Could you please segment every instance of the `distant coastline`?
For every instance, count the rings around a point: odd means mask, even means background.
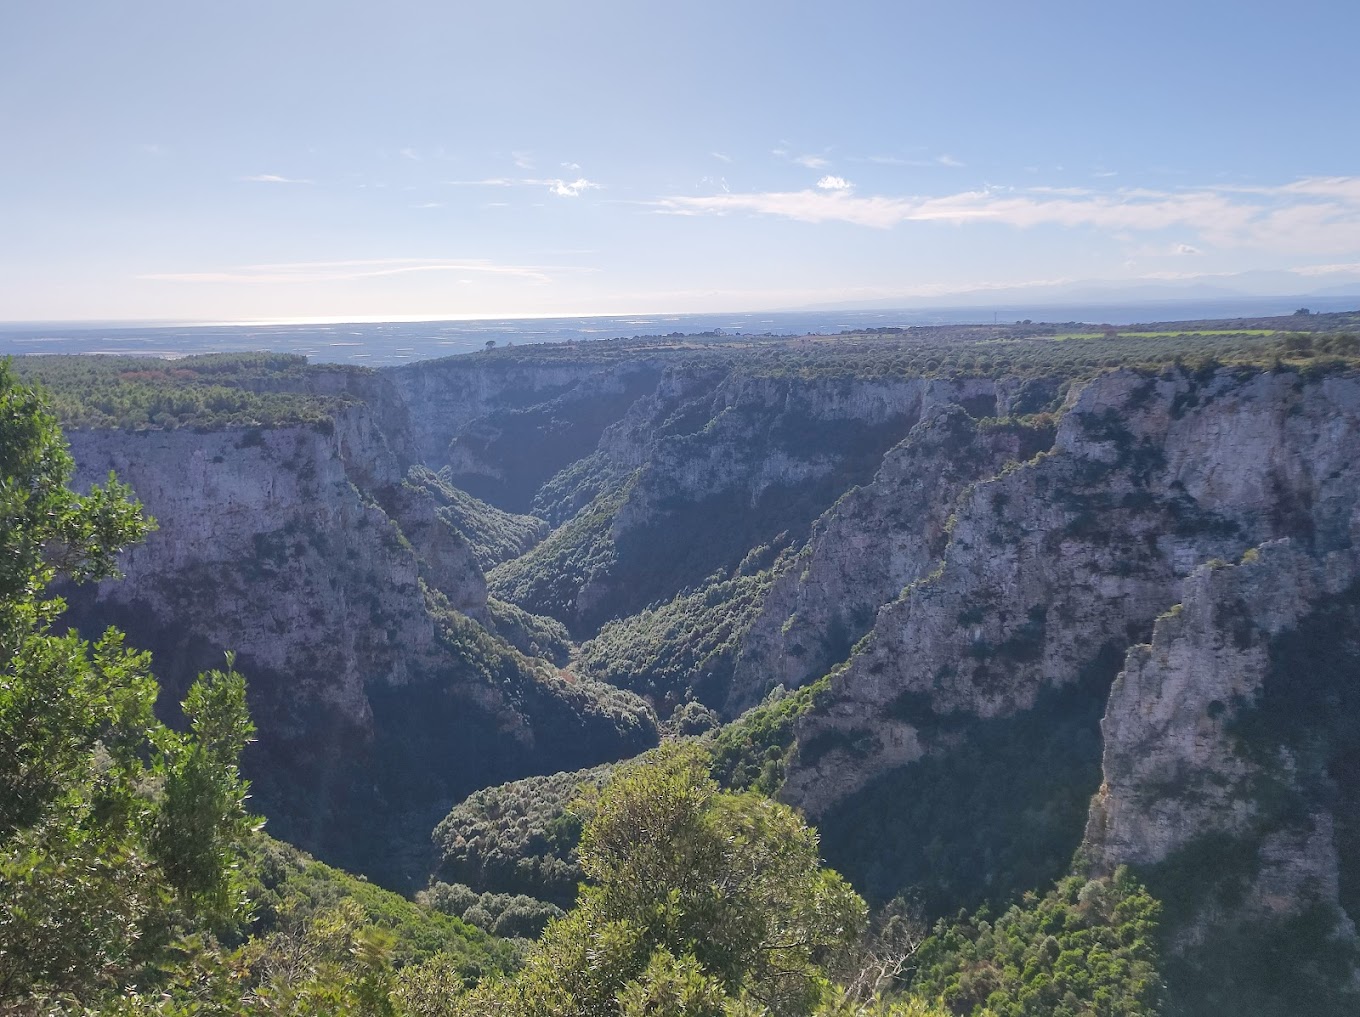
[[[387,366],[483,350],[490,341],[498,345],[566,342],[625,337],[718,332],[736,335],[782,335],[827,334],[892,326],[1005,323],[1024,320],[1124,325],[1137,322],[1178,321],[1287,314],[1304,305],[1315,311],[1350,310],[1360,305],[1360,296],[1315,296],[1222,297],[1188,300],[1113,301],[1102,303],[995,304],[990,306],[878,309],[835,309],[742,313],[664,314],[338,323],[243,324],[183,324],[112,322],[0,323],[0,355],[49,354],[107,354],[176,357],[203,353],[263,350],[307,355],[314,362]]]

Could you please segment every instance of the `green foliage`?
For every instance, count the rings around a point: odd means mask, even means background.
[[[734,667],[741,640],[757,614],[774,575],[773,569],[748,572],[738,568],[732,575],[716,574],[697,590],[679,596],[665,604],[605,625],[596,637],[582,646],[580,658],[582,671],[605,682],[638,692],[665,714],[690,696],[710,705],[721,706]]]
[[[235,763],[252,730],[244,706],[244,681],[231,668],[201,676],[182,705],[190,731],[177,734],[153,718],[157,687],[146,655],[127,650],[115,629],[92,645],[73,633],[53,635],[52,620],[63,604],[46,589],[59,576],[79,581],[112,575],[117,551],[146,531],[137,506],[114,481],[82,498],[67,488],[72,465],[54,421],[33,389],[18,384],[7,365],[0,365],[0,596],[0,947],[0,1009],[15,1009],[48,995],[78,1001],[93,1000],[135,979],[153,980],[175,937],[202,928],[229,928],[241,911],[234,864],[239,842],[250,828],[244,809],[246,790]]]
[[[446,1010],[451,1014],[494,1013],[541,1017],[552,1015],[765,1013],[772,1016],[811,1014],[827,991],[823,965],[834,962],[853,940],[864,919],[864,905],[838,875],[819,867],[816,836],[791,809],[754,794],[724,794],[706,775],[707,761],[697,751],[671,747],[623,770],[585,806],[589,816],[581,842],[581,865],[590,882],[575,910],[550,925],[515,978],[488,980]]]
[[[420,902],[442,913],[455,916],[503,938],[537,938],[549,921],[563,916],[563,910],[557,906],[523,894],[478,893],[465,884],[436,883],[416,896]]]
[[[542,519],[505,512],[453,486],[450,482],[448,468],[436,473],[422,466],[414,466],[409,472],[405,482],[407,488],[431,498],[436,505],[436,515],[464,537],[472,549],[479,566],[484,570],[525,553],[547,534],[549,527]]]
[[[249,840],[243,864],[244,890],[252,915],[249,932],[257,938],[304,925],[347,901],[357,906],[363,924],[391,937],[390,959],[396,967],[422,962],[439,955],[447,962],[455,960],[461,976],[469,981],[488,972],[506,970],[513,960],[510,949],[481,930],[437,908],[412,901],[345,872],[321,863],[295,848],[261,833]]]
[[[1123,653],[1111,644],[1070,687],[1042,691],[1033,708],[1010,717],[981,720],[933,713],[927,700],[905,699],[897,704],[897,715],[917,727],[925,739],[940,738],[939,748],[919,761],[885,773],[823,816],[825,856],[872,900],[886,901],[909,889],[918,894],[929,915],[940,916],[987,901],[1002,905],[1024,890],[1047,884],[1065,872],[1082,839],[1090,798],[1101,782],[1100,722],[1111,683],[1123,662]]]
[[[795,692],[773,695],[718,732],[711,743],[713,776],[724,788],[751,789],[773,796],[783,784],[785,763],[794,744],[794,724],[814,703],[818,694],[829,688],[829,680],[824,678]]]
[[[482,891],[526,895],[567,908],[572,904],[582,875],[576,853],[581,831],[580,819],[569,812],[568,806],[590,787],[598,787],[609,779],[612,767],[602,766],[587,770],[532,777],[475,792],[457,805],[435,829],[432,837],[440,854],[435,877],[448,883],[465,883]]]
[[[569,634],[561,623],[545,616],[532,614],[510,603],[494,597],[488,597],[486,607],[493,632],[526,656],[546,658],[559,667],[566,667],[570,661],[573,649]]]
[[[985,911],[953,926],[941,923],[917,954],[918,971],[911,988],[915,995],[941,999],[950,1013],[964,1017],[1151,1017],[1159,1012],[1162,993],[1158,972],[1157,934],[1160,904],[1123,868],[1107,879],[1066,878],[1041,899],[1031,894],[991,922]]]
[[[53,410],[66,426],[76,428],[172,429],[187,426],[209,429],[229,427],[272,427],[287,424],[313,424],[327,426],[337,410],[353,400],[350,396],[317,394],[344,385],[363,371],[333,365],[310,367],[303,356],[264,353],[198,355],[170,361],[150,357],[34,356],[18,358],[15,368],[22,378],[38,380],[49,390]],[[340,385],[322,383],[321,378],[337,379]]]
[[[537,613],[551,616],[571,625],[577,614],[576,596],[591,580],[609,570],[617,556],[611,529],[614,516],[626,502],[632,484],[631,480],[601,493],[590,504],[525,555],[496,567],[487,574],[488,590],[498,597]]]
[[[37,389],[19,382],[7,361],[0,363],[0,655],[8,662],[18,650],[18,643],[33,631],[43,631],[64,606],[60,599],[46,595],[47,586],[59,575],[79,583],[115,575],[115,555],[125,545],[140,539],[154,524],[143,520],[129,489],[110,476],[107,483],[80,497],[67,487],[74,465],[55,420],[47,410],[44,397]]]
[[[1345,918],[1360,914],[1360,681],[1360,584],[1324,600],[1294,627],[1275,634],[1268,642],[1269,670],[1256,699],[1238,703],[1228,726],[1238,751],[1260,771],[1251,789],[1251,822],[1234,834],[1216,833],[1199,836],[1141,875],[1165,903],[1167,936],[1198,928],[1212,915],[1210,929],[1173,953],[1167,968],[1168,991],[1179,1012],[1198,1017],[1239,1010],[1268,1017],[1305,1013],[1329,1017],[1357,1012],[1360,1002],[1352,977],[1360,965],[1360,953],[1351,937],[1339,932]],[[1323,898],[1277,918],[1249,906],[1250,890],[1262,872],[1262,849],[1271,834],[1307,835],[1316,821],[1315,808],[1325,809],[1333,818],[1332,838],[1337,850],[1340,911]]]
[[[1292,317],[1144,324],[1108,332],[1075,322],[1003,325],[946,325],[880,329],[830,336],[658,336],[496,349],[480,362],[522,367],[568,364],[615,367],[644,357],[671,365],[682,362],[689,371],[721,370],[737,365],[764,376],[926,377],[1001,376],[1044,383],[1003,412],[1022,414],[1046,409],[1055,394],[1052,378],[1079,380],[1116,367],[1158,367],[1179,362],[1200,363],[1213,358],[1223,363],[1268,367],[1278,358],[1295,362],[1320,357],[1355,358],[1360,349],[1355,337],[1360,321],[1353,312]],[[1294,338],[1307,328],[1307,348]]]

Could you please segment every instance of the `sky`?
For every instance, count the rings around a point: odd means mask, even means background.
[[[950,303],[1100,284],[1139,287],[1214,285],[1249,293],[1360,292],[1360,153],[1353,49],[1360,7],[1335,0],[1142,2],[891,2],[539,0],[233,0],[45,0],[0,4],[0,321],[385,319],[787,309],[821,304]]]

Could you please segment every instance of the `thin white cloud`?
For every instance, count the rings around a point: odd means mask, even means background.
[[[275,174],[257,174],[238,178],[243,182],[251,182],[285,184],[313,184],[314,180],[301,178],[291,178]]]
[[[826,175],[819,179],[816,186],[822,190],[835,191],[849,191],[853,186],[851,182],[842,177],[834,175]]]
[[[850,161],[892,166],[920,168],[933,168],[942,166],[948,168],[962,168],[966,166],[964,162],[946,153],[930,158],[878,154],[866,156],[852,157]]]
[[[1183,256],[1190,255],[1199,255],[1203,253],[1200,249],[1192,245],[1184,243],[1176,244],[1173,250],[1174,254]]]
[[[1360,262],[1341,264],[1328,264],[1297,267],[1289,270],[1293,273],[1309,277],[1318,276],[1346,274],[1360,275]]]
[[[444,182],[451,186],[484,187],[546,187],[552,194],[563,197],[578,197],[587,190],[602,189],[600,184],[582,177],[570,181],[559,178],[504,178],[499,177],[473,180],[449,180]]]
[[[570,172],[578,172],[581,170],[581,166],[575,162],[564,162],[560,164],[561,168]]]
[[[410,207],[418,209],[432,209],[444,207],[444,202],[430,201],[414,204]]]
[[[563,197],[578,197],[586,190],[599,188],[600,184],[583,178],[579,178],[573,181],[556,180],[546,181],[551,193]]]
[[[551,282],[549,271],[572,270],[539,266],[505,265],[482,259],[462,259],[448,260],[405,258],[392,258],[248,265],[213,271],[156,273],[140,275],[139,279],[165,282],[285,284],[341,282],[414,273],[448,272],[488,274],[513,277],[539,282]]]
[[[512,159],[516,167],[522,169],[532,169],[534,165],[532,154],[526,151],[516,151],[512,153]]]
[[[885,229],[909,222],[936,222],[960,225],[994,223],[1018,227],[1055,226],[1135,233],[1174,229],[1194,231],[1185,244],[1199,250],[1209,247],[1256,247],[1317,255],[1360,253],[1360,177],[1310,178],[1272,187],[1204,187],[1179,190],[1058,188],[987,188],[934,196],[861,195],[824,187],[803,190],[665,197],[653,204],[658,211],[685,215],[755,214],[780,217],[813,223],[840,222]]]
[[[818,170],[828,167],[830,164],[824,157],[807,154],[794,157],[792,161],[809,169]]]
[[[420,156],[416,149],[407,147],[409,148],[403,148],[398,152],[402,158],[412,161],[420,161]]]
[[[443,183],[452,186],[487,187],[509,187],[521,185],[525,181],[509,178],[495,177],[469,180],[447,180]]]
[[[715,151],[709,153],[711,157],[725,163],[730,163],[733,161],[731,157],[723,153]]]

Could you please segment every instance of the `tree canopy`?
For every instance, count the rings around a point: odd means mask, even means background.
[[[88,581],[114,575],[117,552],[151,528],[127,489],[113,479],[81,496],[68,486],[73,466],[54,418],[44,409],[40,393],[16,380],[7,364],[0,364],[0,717],[0,1011],[37,1009],[47,1000],[86,1003],[134,982],[154,982],[175,941],[182,935],[226,926],[238,911],[234,866],[236,846],[252,825],[245,810],[246,788],[235,763],[252,730],[245,706],[245,681],[231,666],[200,676],[182,705],[189,730],[180,734],[157,721],[153,712],[157,691],[147,655],[125,647],[121,633],[111,629],[94,643],[54,628],[64,602],[49,589],[55,580]]]

